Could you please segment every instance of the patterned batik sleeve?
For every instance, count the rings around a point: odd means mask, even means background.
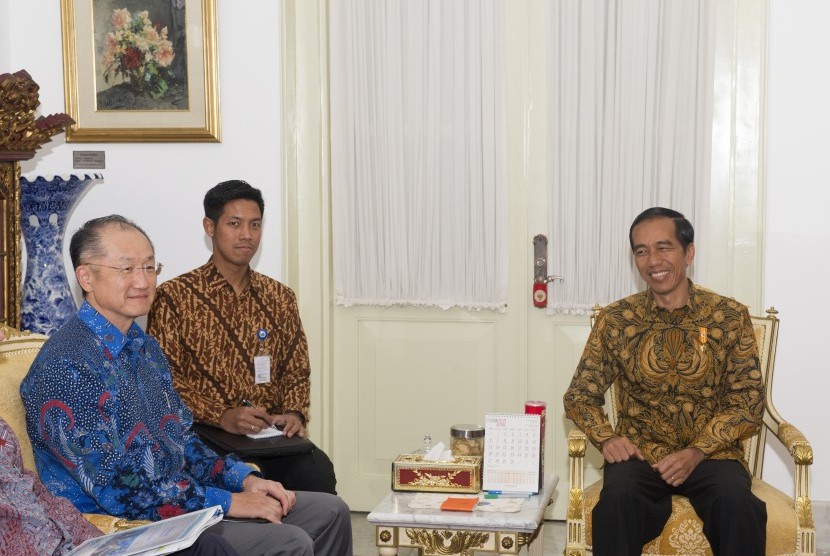
[[[604,312],[599,315],[586,343],[584,351],[571,382],[564,396],[565,413],[586,435],[598,448],[602,442],[616,435],[603,408],[605,401],[605,393],[613,381],[613,369],[606,352],[604,339],[607,322]]]
[[[192,413],[178,393],[172,387],[172,380],[166,366],[162,365],[162,375],[165,392],[165,399],[169,401],[170,414],[180,416],[177,420],[180,425],[175,432],[176,437],[184,447],[183,451],[185,459],[184,468],[200,485],[225,489],[231,492],[238,492],[242,490],[242,483],[245,477],[255,471],[252,467],[232,455],[220,457],[201,440],[190,428],[193,422]],[[165,357],[159,345],[150,339],[147,343],[147,354],[150,359],[157,362],[163,362]]]
[[[212,487],[203,487],[189,474],[185,473],[183,463],[175,450],[165,451],[157,444],[165,440],[151,436],[141,423],[128,427],[129,431],[122,434],[115,400],[110,399],[104,378],[86,362],[58,359],[44,364],[38,380],[27,393],[27,408],[37,408],[38,429],[46,448],[87,495],[109,514],[131,518],[156,520],[219,504],[227,511],[230,505],[230,492]],[[180,426],[175,416],[162,426],[174,429]]]
[[[762,422],[764,407],[764,387],[761,375],[754,332],[748,310],[744,307],[736,315],[734,326],[728,329],[728,333],[734,333],[735,340],[726,346],[726,371],[721,384],[721,397],[720,410],[716,413],[691,445],[698,448],[708,457],[715,453],[735,446],[739,441],[750,437],[757,432]]]
[[[162,287],[157,290],[157,294],[148,317],[147,332],[156,339],[167,359],[173,378],[176,390],[198,421],[217,426],[222,415],[227,409],[225,402],[217,398],[210,392],[199,386],[203,383],[199,364],[194,364],[191,351],[187,349],[181,336],[182,327],[175,301],[169,292]]]
[[[300,412],[305,418],[309,419],[309,383],[310,367],[307,340],[303,329],[295,296],[291,291],[286,288],[286,293],[280,301],[280,314],[284,315],[283,347],[277,361],[276,367],[279,378],[279,388],[282,394],[283,405],[282,412],[295,411]]]
[[[242,492],[242,481],[255,470],[231,454],[220,458],[192,432],[188,431],[185,434],[186,444],[185,453],[188,464],[187,468],[200,484],[212,486],[232,492]]]

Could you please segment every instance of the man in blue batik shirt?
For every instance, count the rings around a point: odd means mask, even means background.
[[[66,497],[84,512],[104,512],[129,518],[156,520],[219,504],[228,517],[253,519],[248,521],[221,522],[208,530],[222,536],[241,554],[352,554],[349,509],[341,499],[331,494],[287,491],[280,483],[263,479],[251,467],[232,456],[218,457],[191,432],[192,415],[174,390],[167,360],[155,340],[146,334],[133,320],[147,313],[154,298],[158,270],[151,241],[139,227],[117,214],[88,222],[71,237],[70,254],[77,279],[84,293],[84,302],[78,313],[45,343],[21,386],[37,467],[42,480],[54,494]]]

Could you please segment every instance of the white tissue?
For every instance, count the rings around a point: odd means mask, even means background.
[[[423,457],[423,461],[451,461],[453,458],[450,450],[446,448],[443,442],[439,442],[429,450]]]

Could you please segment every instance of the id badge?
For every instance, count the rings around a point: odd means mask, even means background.
[[[258,384],[270,383],[270,355],[259,355],[254,357],[254,363],[255,383]]]

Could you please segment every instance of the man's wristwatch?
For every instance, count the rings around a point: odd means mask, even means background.
[[[289,410],[284,413],[288,414],[292,414],[295,415],[299,418],[301,422],[304,427],[306,426],[306,421],[305,417],[301,412],[293,410]]]

